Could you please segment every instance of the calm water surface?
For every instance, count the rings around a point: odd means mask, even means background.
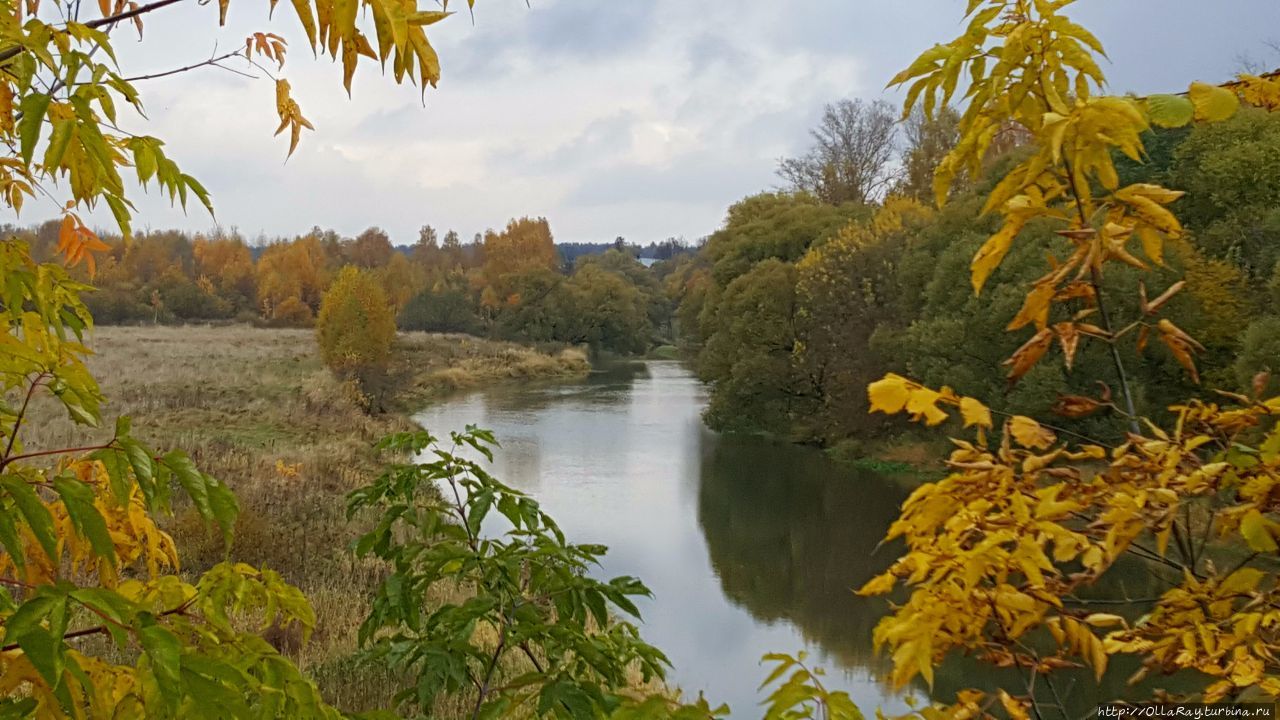
[[[849,591],[892,562],[892,549],[875,550],[906,492],[877,475],[837,468],[816,451],[752,439],[721,437],[704,429],[700,417],[705,401],[704,387],[679,363],[656,361],[618,366],[577,383],[536,385],[478,392],[430,408],[415,419],[437,435],[472,423],[494,430],[503,446],[495,456],[494,476],[536,497],[574,541],[607,544],[603,574],[639,576],[656,595],[642,604],[644,637],[666,652],[675,666],[670,679],[688,693],[705,692],[710,700],[730,703],[737,717],[751,717],[760,698],[755,689],[765,673],[758,660],[765,652],[805,650],[828,671],[827,684],[846,689],[867,713],[879,705],[892,712],[906,709],[882,678],[886,667],[870,653],[870,630],[886,607],[883,600],[857,598]]]

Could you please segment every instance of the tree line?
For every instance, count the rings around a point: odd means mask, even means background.
[[[888,105],[845,101],[827,109],[809,154],[779,164],[787,189],[748,197],[730,207],[724,224],[695,256],[680,258],[667,280],[682,343],[712,391],[706,420],[718,429],[771,432],[800,442],[857,447],[868,438],[890,435],[900,427],[869,413],[866,385],[890,370],[904,371],[927,385],[949,385],[962,394],[987,398],[998,411],[1041,416],[1056,412],[1065,425],[1094,436],[1116,432],[1116,424],[1089,413],[1112,400],[1111,362],[1102,343],[1082,343],[1069,364],[1038,364],[1013,384],[1006,381],[1006,360],[1026,340],[1003,325],[1020,314],[1026,289],[1044,274],[1044,247],[1059,263],[1070,254],[1069,243],[1045,220],[1031,221],[1023,232],[1037,241],[1016,245],[976,296],[966,281],[975,252],[1000,226],[998,217],[981,213],[982,203],[1008,171],[1034,150],[1023,133],[1010,126],[995,137],[978,173],[959,178],[944,209],[934,208],[933,171],[956,141],[956,114],[944,108],[927,121],[919,110],[897,127]],[[1243,388],[1280,361],[1280,143],[1280,116],[1249,109],[1222,123],[1146,131],[1146,159],[1141,164],[1116,154],[1121,184],[1156,183],[1188,194],[1173,204],[1187,232],[1164,243],[1161,265],[1146,273],[1128,265],[1109,270],[1115,315],[1140,315],[1138,306],[1181,277],[1187,285],[1168,302],[1181,327],[1202,346],[1181,351],[1199,354],[1199,374],[1210,387]],[[1181,371],[1189,356],[1146,336],[1130,385],[1139,413],[1158,418],[1166,406],[1192,392],[1195,378]]]
[[[555,244],[549,223],[543,218],[519,218],[464,243],[453,229],[441,235],[431,226],[422,226],[415,244],[395,246],[386,232],[373,226],[351,239],[317,227],[297,237],[250,245],[238,233],[218,231],[193,235],[174,230],[135,233],[130,241],[104,234],[87,306],[101,324],[237,321],[276,326],[308,327],[316,321],[326,292],[347,266],[356,269],[380,286],[400,329],[465,333],[522,341],[587,344],[596,349],[620,353],[640,353],[669,340],[671,306],[659,282],[672,259],[691,250],[683,241],[674,239],[642,246],[625,242]],[[52,221],[31,228],[7,227],[4,232],[24,238],[37,258],[54,258],[61,233],[61,223]]]

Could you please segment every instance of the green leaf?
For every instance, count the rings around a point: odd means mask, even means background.
[[[181,643],[175,635],[160,625],[150,624],[138,629],[138,635],[144,650],[150,661],[151,669],[163,695],[173,704],[181,697]]]
[[[33,666],[51,688],[56,688],[60,684],[64,665],[64,647],[60,637],[56,637],[43,627],[37,627],[17,637],[16,641]]]
[[[64,474],[54,478],[52,482],[55,490],[62,500],[74,527],[80,534],[88,539],[95,553],[106,559],[114,565],[116,561],[115,549],[103,517],[94,504],[95,497],[92,488],[79,480]]]
[[[64,119],[52,122],[53,128],[44,157],[44,165],[48,168],[52,169],[60,166],[65,153],[74,131],[75,123],[73,119]]]
[[[0,485],[13,499],[20,513],[47,556],[53,562],[57,563],[57,543],[51,515],[31,486],[20,477],[13,475],[0,475]]]
[[[49,95],[34,93],[23,97],[20,103],[20,109],[23,114],[17,128],[19,132],[21,152],[24,162],[28,164],[32,162],[43,124],[44,119],[51,99]]]
[[[213,518],[213,513],[209,498],[208,486],[205,475],[201,474],[186,454],[178,450],[174,450],[164,455],[163,462],[173,473],[182,487],[186,490],[202,517],[209,519]]]
[[[14,517],[8,507],[0,507],[0,545],[6,551],[21,575],[26,566],[25,549],[19,537]]]
[[[209,503],[213,516],[223,533],[224,542],[229,548],[234,528],[239,512],[238,502],[233,492],[225,485],[219,482],[211,482],[208,488]]]

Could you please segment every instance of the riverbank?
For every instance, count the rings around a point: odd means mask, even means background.
[[[92,331],[90,367],[108,399],[103,416],[131,415],[135,434],[156,448],[184,448],[202,470],[230,484],[241,506],[231,558],[277,570],[306,593],[317,613],[317,629],[307,646],[286,635],[272,638],[279,648],[291,654],[318,682],[329,701],[350,712],[384,706],[394,692],[394,679],[354,663],[355,632],[367,609],[366,600],[381,571],[375,564],[354,563],[347,548],[364,528],[345,519],[345,494],[375,477],[379,464],[370,446],[386,433],[413,427],[408,413],[457,390],[513,381],[578,377],[590,371],[585,355],[573,349],[551,355],[517,345],[458,335],[400,333],[391,374],[394,386],[386,414],[366,414],[360,394],[322,367],[311,330],[196,326],[100,327]],[[174,536],[185,572],[195,574],[224,558],[220,534],[204,529],[194,512],[180,507],[163,525]],[[54,413],[51,405],[38,408],[32,445],[59,446],[84,435]]]

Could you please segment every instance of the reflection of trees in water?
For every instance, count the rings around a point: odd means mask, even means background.
[[[554,379],[536,379],[507,388],[498,387],[485,391],[484,396],[488,412],[527,416],[529,425],[534,424],[539,413],[570,403],[607,407],[617,405],[632,388],[634,382],[650,375],[645,362],[619,360],[604,362],[584,380],[574,379],[570,382]]]
[[[871,630],[888,608],[882,598],[858,598],[851,591],[891,563],[898,548],[887,546],[876,550],[906,494],[901,488],[874,474],[838,468],[818,452],[749,438],[724,437],[710,441],[710,449],[702,463],[698,515],[708,547],[709,557],[727,597],[762,622],[789,620],[810,640],[847,667],[864,667],[875,673],[886,667],[871,654]]]
[[[838,468],[817,452],[745,438],[724,437],[711,440],[702,462],[698,514],[711,561],[726,596],[761,622],[789,621],[845,668],[864,668],[876,675],[888,667],[888,659],[874,655],[870,647],[873,628],[889,609],[884,598],[859,598],[850,592],[890,564],[900,554],[901,545],[877,548],[908,492],[873,473]],[[1100,687],[1094,683],[1091,669],[1055,674],[1055,684],[1071,718],[1080,717],[1105,699],[1149,697],[1152,688],[1180,689],[1187,677],[1149,679],[1134,689],[1125,684],[1137,665],[1115,658]],[[1025,693],[1026,672],[1002,671],[954,652],[935,672],[934,698],[949,701],[957,690],[974,687],[989,690],[1004,688],[1016,694]],[[1152,598],[1168,588],[1143,561],[1125,558],[1094,590],[1080,593],[1083,598]],[[1043,703],[1054,703],[1042,681],[1040,685]],[[1111,605],[1099,611],[1125,612]]]

